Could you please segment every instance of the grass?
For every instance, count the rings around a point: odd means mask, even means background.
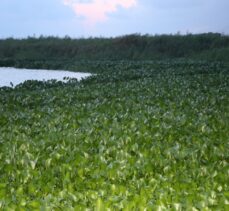
[[[175,210],[227,210],[229,205],[229,170],[228,166],[229,136],[229,68],[222,63],[208,63],[183,60],[184,61],[154,62],[149,61],[143,62],[97,62],[85,64],[84,69],[97,74],[79,83],[73,80],[66,84],[59,82],[49,82],[45,83],[28,81],[14,89],[4,87],[0,91],[0,209],[8,210],[108,210]]]

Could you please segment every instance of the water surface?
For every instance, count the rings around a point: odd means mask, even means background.
[[[0,67],[0,87],[5,86],[11,86],[11,85],[15,86],[27,80],[35,80],[44,81],[48,80],[55,79],[59,81],[65,81],[63,77],[75,78],[78,80],[80,80],[91,75],[90,73],[84,73],[56,70],[46,70],[30,69],[26,69],[10,68]]]

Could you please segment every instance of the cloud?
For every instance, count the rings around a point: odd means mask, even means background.
[[[75,0],[63,0],[63,2],[66,6],[70,6],[73,9],[77,16],[81,16],[85,18],[85,23],[90,25],[94,25],[98,22],[103,22],[107,20],[108,19],[107,15],[110,13],[116,12],[120,6],[126,9],[130,8],[136,5],[137,4],[137,0],[93,0],[89,1]]]

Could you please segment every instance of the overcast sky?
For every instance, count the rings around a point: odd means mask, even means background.
[[[0,0],[0,38],[13,37],[19,37],[19,38],[36,35],[37,36],[44,35],[63,36],[67,35],[73,37],[103,36],[107,37],[134,33],[149,34],[173,34],[179,32],[183,34],[188,33],[217,32],[229,34],[229,0]]]

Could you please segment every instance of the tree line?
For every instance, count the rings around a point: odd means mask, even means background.
[[[82,38],[74,39],[67,36],[63,38],[49,36],[49,37],[42,36],[38,37],[31,37],[20,39],[9,38],[0,40],[0,66],[11,66],[20,63],[32,62],[33,63],[41,61],[44,62],[71,61],[94,60],[152,60],[180,58],[202,59],[206,60],[223,61],[229,61],[229,36],[217,33],[203,33],[205,34],[169,35],[146,35],[134,34],[116,37],[114,38]]]

